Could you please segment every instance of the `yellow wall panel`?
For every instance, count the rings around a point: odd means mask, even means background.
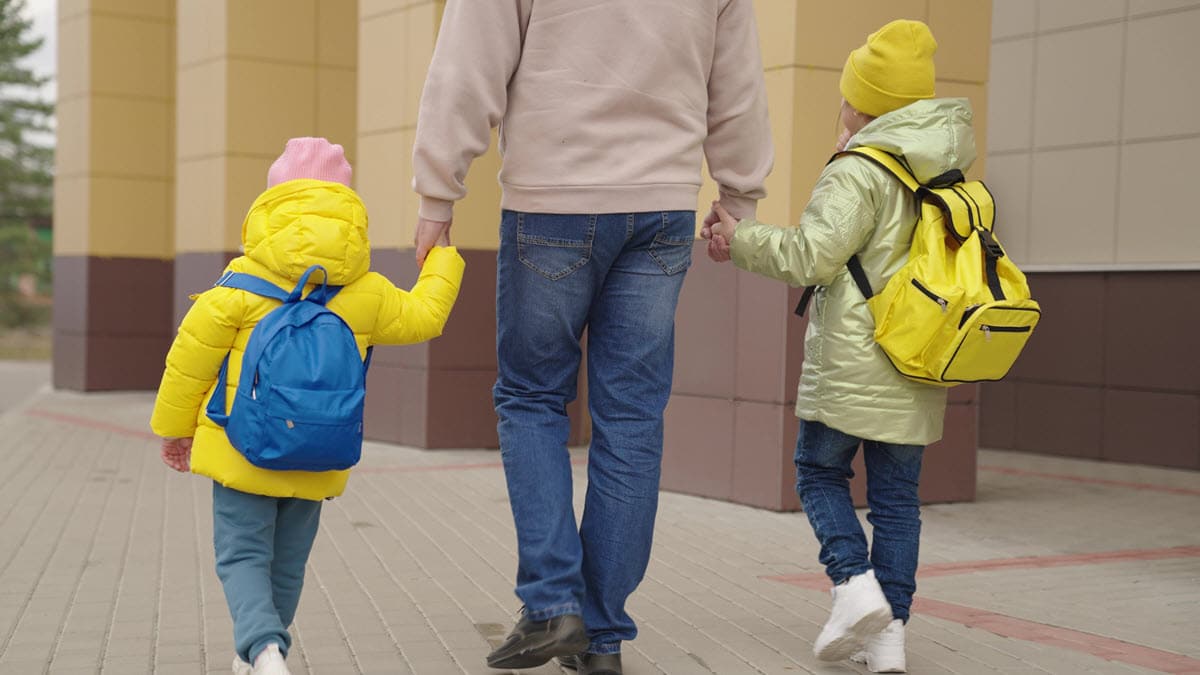
[[[796,102],[797,92],[792,67],[766,72],[765,77],[772,136],[775,152],[774,169],[765,182],[768,197],[759,203],[757,214],[760,221],[784,224],[790,220],[791,192],[789,182],[794,147],[793,130],[790,122]]]
[[[226,77],[227,63],[223,60],[214,60],[181,69],[177,74],[178,86],[176,118],[177,122],[177,152],[180,160],[214,156],[224,151],[226,143]]]
[[[354,3],[346,0],[316,0],[316,24],[317,28],[316,53],[316,61],[321,65],[353,67],[357,64],[358,16]]]
[[[230,60],[227,73],[226,148],[229,152],[241,154],[247,153],[277,156],[288,138],[313,135],[316,124],[316,80],[314,66],[294,65],[243,60]]]
[[[494,130],[488,151],[473,163],[465,179],[468,195],[454,206],[453,244],[464,248],[498,250],[501,191],[498,179],[501,163],[498,147],[498,135]]]
[[[228,16],[226,23],[228,39],[227,51],[230,56],[309,64],[316,63],[316,0],[226,0]]]
[[[760,41],[760,47],[764,68],[770,69],[794,64],[796,56],[796,26],[798,10],[797,0],[753,0]]]
[[[798,223],[800,216],[808,202],[813,187],[824,166],[833,153],[838,133],[838,119],[841,97],[838,87],[840,72],[818,69],[800,68],[795,71],[797,98],[792,120],[795,127],[795,143],[791,185],[795,195],[792,206],[791,223]]]
[[[174,32],[174,25],[164,21],[149,21],[140,19],[116,18],[105,15],[92,15],[91,20],[91,91],[99,93],[162,99],[165,95],[173,98],[174,55],[169,52],[170,34]]]
[[[797,19],[796,60],[797,65],[830,68],[840,72],[850,51],[863,44],[868,36],[893,19],[908,19],[925,20],[927,16],[927,0],[856,0],[852,5],[824,2],[801,2]]]
[[[89,207],[89,254],[98,256],[114,257],[171,258],[174,254],[174,234],[170,226],[172,215],[168,208],[172,185],[169,179],[150,180],[109,177],[93,177],[90,182],[91,197]]]
[[[405,101],[402,111],[401,122],[406,125],[415,125],[425,78],[431,61],[436,35],[441,19],[440,7],[434,4],[422,4],[409,9],[407,37],[405,38],[406,52],[404,60],[406,82],[405,89]]]
[[[238,250],[241,244],[241,227],[253,202],[267,187],[267,175],[271,165],[284,147],[283,142],[271,157],[261,158],[233,156],[225,158],[225,186],[226,202],[221,225],[224,236],[224,250],[231,251]]]
[[[349,161],[353,166],[357,147],[356,102],[357,76],[355,70],[342,68],[318,68],[316,72],[317,83],[316,90],[316,100],[317,114],[315,133],[343,146]]]
[[[175,14],[175,0],[90,0],[90,7],[93,12],[125,15],[126,16],[152,18],[164,20],[173,18]]]
[[[91,169],[96,174],[131,176],[165,176],[171,174],[174,138],[169,120],[174,113],[173,102],[102,97],[98,96],[91,99]]]
[[[930,0],[928,22],[939,46],[935,59],[938,79],[952,79],[980,83],[988,81],[992,6],[991,0]]]

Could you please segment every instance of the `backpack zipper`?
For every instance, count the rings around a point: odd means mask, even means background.
[[[915,278],[911,280],[912,285],[940,306],[943,313],[948,312],[948,301],[922,286]]]
[[[990,341],[992,332],[1011,333],[1024,333],[1029,332],[1033,329],[1028,326],[992,326],[985,324],[980,324],[980,330],[985,334],[985,341]]]

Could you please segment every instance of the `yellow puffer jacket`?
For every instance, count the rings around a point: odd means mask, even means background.
[[[362,357],[371,344],[415,344],[440,335],[458,294],[465,263],[454,248],[435,248],[429,255],[411,292],[396,287],[385,277],[371,271],[366,209],[354,191],[337,183],[303,179],[278,184],[261,194],[252,205],[241,230],[245,254],[231,261],[226,270],[253,274],[289,291],[308,267],[319,263],[329,272],[331,284],[345,287],[326,305],[352,328]],[[168,354],[151,421],[151,429],[161,437],[193,438],[191,470],[233,489],[260,495],[318,500],[342,494],[350,471],[309,472],[264,470],[252,465],[230,444],[223,430],[206,417],[205,410],[225,356],[231,353],[225,401],[232,408],[244,351],[254,326],[280,303],[242,290],[217,286],[197,295]]]

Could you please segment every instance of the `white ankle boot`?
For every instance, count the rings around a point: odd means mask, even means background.
[[[264,649],[259,654],[255,659],[252,671],[253,675],[291,675],[286,663],[285,658],[282,654],[277,644],[271,643]]]
[[[873,569],[850,578],[832,589],[833,601],[830,617],[814,644],[814,655],[822,661],[838,661],[848,658],[863,646],[868,638],[886,628],[892,620],[891,608],[875,578]]]
[[[857,663],[865,663],[869,671],[875,673],[906,673],[905,644],[905,625],[901,620],[897,619],[891,622],[883,631],[868,638],[864,649],[852,656],[851,660]]]

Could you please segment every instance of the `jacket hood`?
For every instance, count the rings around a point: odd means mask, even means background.
[[[904,157],[917,180],[924,183],[952,169],[959,169],[965,173],[976,158],[976,150],[972,125],[973,114],[969,101],[964,98],[945,98],[918,101],[877,118],[865,126],[851,139],[847,147],[868,146]]]
[[[370,246],[367,234],[368,219],[365,207],[355,191],[338,183],[309,179],[300,179],[281,183],[261,193],[251,206],[242,227],[242,240],[246,257],[287,279],[296,280],[312,265],[322,265],[329,272],[329,284],[346,285],[362,277],[370,268]]]

